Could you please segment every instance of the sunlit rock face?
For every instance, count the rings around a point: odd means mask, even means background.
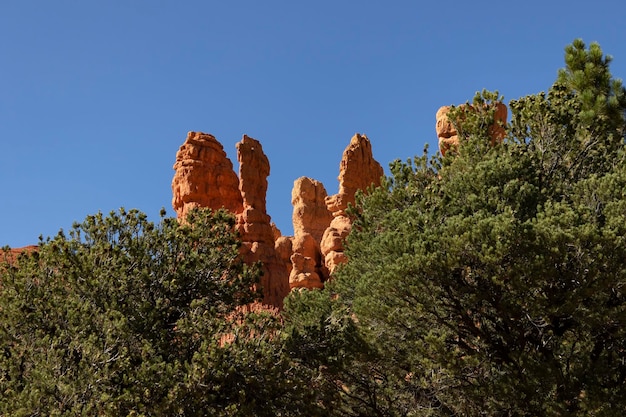
[[[287,264],[276,254],[274,233],[270,217],[266,212],[266,195],[270,170],[269,162],[259,142],[245,135],[237,145],[239,168],[239,176],[234,172],[233,165],[226,155],[222,146],[212,135],[199,132],[189,132],[185,141],[177,153],[174,169],[175,173],[172,183],[173,198],[172,203],[179,219],[184,219],[190,210],[197,207],[216,209],[225,208],[237,216],[236,228],[242,239],[242,257],[247,264],[262,260],[264,272],[261,280],[264,296],[263,303],[278,308],[282,308],[282,302],[289,290]]]
[[[333,217],[331,223],[324,233],[321,244],[321,252],[324,259],[324,264],[331,276],[337,266],[347,261],[345,256],[343,243],[351,228],[350,220],[346,215],[345,210],[349,204],[354,204],[357,190],[366,190],[371,186],[379,186],[384,173],[381,165],[373,157],[371,142],[366,136],[357,133],[352,138],[350,143],[344,151],[340,164],[339,183],[339,193],[326,198],[326,205]]]
[[[240,213],[243,209],[243,203],[239,187],[239,180],[233,169],[233,164],[227,157],[222,145],[212,135],[199,132],[189,132],[185,141],[176,154],[176,161],[174,165],[175,174],[172,183],[173,198],[172,205],[179,219],[185,219],[188,212],[195,207],[208,207],[214,209],[225,208],[234,213]]]
[[[283,300],[291,288],[322,288],[338,264],[346,261],[343,243],[352,226],[344,211],[350,203],[354,203],[356,191],[373,185],[379,186],[384,170],[373,157],[371,143],[365,135],[356,134],[344,151],[339,170],[339,193],[329,197],[323,184],[313,179],[302,177],[295,180],[292,195],[294,236],[283,236],[271,221],[266,209],[267,179],[270,174],[270,165],[259,141],[244,135],[243,139],[237,144],[237,157],[239,164],[239,175],[235,174],[232,163],[227,157],[222,146],[212,135],[198,132],[190,132],[176,155],[175,174],[172,183],[173,198],[172,203],[180,220],[184,219],[188,211],[196,207],[224,208],[235,214],[237,219],[236,227],[242,239],[242,255],[245,263],[262,262],[264,271],[261,281],[264,295],[263,304],[281,309]]]
[[[325,201],[327,194],[325,188],[321,182],[305,177],[296,179],[292,192],[293,213],[292,218],[294,233],[292,240],[292,254],[290,258],[292,266],[289,280],[291,288],[323,288],[323,281],[327,278],[328,273],[324,266],[320,248],[320,244],[324,232],[332,220],[332,215],[327,209]]]

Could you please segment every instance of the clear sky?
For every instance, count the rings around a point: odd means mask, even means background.
[[[322,181],[330,195],[336,193],[340,156],[355,132],[365,133],[372,142],[375,158],[385,167],[396,158],[405,159],[421,153],[426,142],[436,151],[435,114],[441,105],[464,103],[480,89],[498,90],[508,100],[548,89],[563,63],[563,48],[577,38],[599,42],[605,53],[613,55],[612,73],[619,78],[626,77],[626,4],[623,0],[464,1],[322,0],[313,1],[109,0],[2,0],[0,8],[0,245],[22,246],[37,243],[39,235],[49,236],[98,211],[107,212],[121,207],[138,208],[156,220],[162,206],[171,214],[171,182],[176,151],[190,130],[212,133],[222,144],[237,169],[235,146],[244,133],[261,141],[271,163],[267,210],[284,234],[291,234],[291,189],[295,179],[305,175]]]

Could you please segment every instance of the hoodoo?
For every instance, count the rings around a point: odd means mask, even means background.
[[[339,193],[328,197],[324,185],[318,181],[305,177],[297,178],[292,193],[294,236],[282,236],[272,224],[266,209],[267,178],[270,173],[270,165],[259,141],[246,136],[237,145],[239,175],[235,174],[232,163],[226,155],[222,146],[211,134],[190,131],[184,144],[179,149],[174,166],[175,173],[172,183],[173,197],[172,204],[179,218],[183,219],[188,211],[194,207],[225,208],[237,216],[237,227],[242,239],[242,255],[246,262],[262,261],[264,272],[261,283],[264,295],[263,303],[281,309],[283,300],[291,288],[321,288],[339,264],[345,261],[343,241],[352,227],[345,211],[349,203],[354,203],[356,190],[365,190],[372,185],[379,186],[383,173],[382,167],[373,157],[371,143],[365,135],[356,134],[345,150],[340,164],[339,183]]]

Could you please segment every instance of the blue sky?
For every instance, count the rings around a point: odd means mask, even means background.
[[[342,152],[355,132],[365,133],[371,139],[375,158],[385,167],[396,158],[405,159],[420,153],[427,142],[436,151],[435,114],[439,106],[469,101],[478,89],[498,90],[508,100],[545,90],[552,84],[563,61],[563,48],[575,38],[599,42],[605,53],[613,56],[612,72],[615,77],[626,78],[626,4],[623,0],[494,2],[480,1],[420,2],[416,1],[277,1],[39,0],[4,0],[0,6],[0,175],[3,184],[0,202],[0,245],[21,246],[36,243],[39,235],[49,236],[98,211],[108,212],[120,207],[139,208],[156,221],[162,206],[171,214],[171,182],[176,151],[191,129],[215,134],[236,166],[235,145],[244,133],[261,141],[271,163],[267,210],[284,234],[291,234],[291,188],[296,177],[307,176],[323,181],[329,194],[336,193],[339,163]]]

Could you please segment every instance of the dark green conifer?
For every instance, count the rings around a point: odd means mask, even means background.
[[[501,145],[489,146],[489,111],[468,113],[461,119],[462,140],[456,156],[392,163],[392,177],[380,188],[360,197],[353,212],[354,224],[346,245],[349,262],[338,272],[335,280],[303,310],[301,296],[286,303],[295,340],[302,341],[305,328],[315,328],[320,336],[343,342],[335,350],[344,352],[339,366],[328,368],[327,380],[341,381],[336,391],[345,416],[559,416],[572,415],[621,416],[626,408],[626,270],[623,263],[626,258],[626,156],[624,146],[625,88],[609,74],[609,58],[593,43],[588,50],[581,40],[566,48],[566,65],[547,94],[542,93],[511,101],[509,135]],[[497,93],[482,92],[474,101],[479,104],[500,99]],[[304,312],[319,322],[300,320]]]
[[[106,216],[100,214],[89,216],[69,232],[41,242],[37,251],[0,267],[0,416],[101,416],[263,416],[316,415],[317,406],[312,392],[283,352],[278,338],[280,323],[275,315],[259,312],[246,315],[241,307],[259,299],[259,292],[252,289],[258,281],[258,267],[243,265],[239,255],[239,241],[233,231],[234,218],[225,212],[195,211],[182,226],[175,218],[165,218],[156,226],[137,210],[121,210]]]

